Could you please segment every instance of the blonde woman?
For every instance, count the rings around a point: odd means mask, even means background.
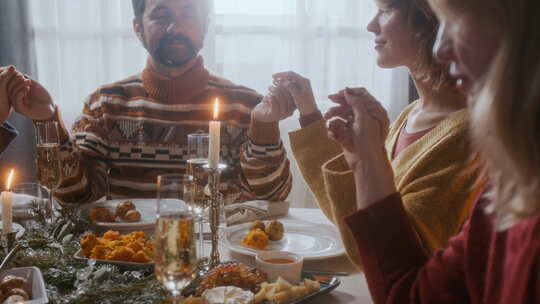
[[[355,175],[357,212],[345,219],[357,242],[366,276],[374,301],[381,303],[538,303],[540,299],[540,140],[540,21],[540,2],[531,0],[512,1],[508,0],[430,0],[441,20],[440,36],[435,48],[437,57],[442,61],[450,64],[450,71],[458,86],[468,93],[472,119],[473,140],[487,168],[490,185],[477,199],[470,218],[459,235],[451,239],[446,249],[438,251],[429,259],[416,238],[413,226],[404,208],[404,203],[395,186],[391,163],[379,154],[384,148],[387,119],[385,111],[365,90],[348,90],[344,95],[347,105],[352,107],[353,115],[349,125],[341,119],[333,120],[329,127],[331,132],[341,143],[348,163]]]
[[[469,138],[467,130],[468,115],[465,96],[455,88],[448,75],[446,66],[436,63],[431,51],[436,37],[438,21],[425,0],[377,0],[378,12],[366,28],[375,35],[374,39],[378,65],[385,68],[407,67],[417,86],[420,99],[406,108],[389,129],[384,157],[388,157],[391,161],[397,187],[402,196],[407,211],[426,252],[431,253],[438,248],[445,247],[449,238],[458,232],[467,216],[469,208],[468,197],[476,176],[473,172],[466,173],[471,153]],[[301,129],[290,134],[292,149],[304,178],[315,195],[322,210],[338,225],[350,259],[359,266],[359,256],[353,237],[346,228],[342,218],[355,210],[354,177],[342,154],[342,148],[326,136],[325,122],[317,108],[309,80],[291,72],[275,74],[275,87],[270,90],[276,103],[290,103],[286,94],[292,95],[300,113]],[[349,107],[331,108],[327,115],[341,114],[345,117],[352,114]],[[329,96],[337,103],[344,103],[343,92]]]

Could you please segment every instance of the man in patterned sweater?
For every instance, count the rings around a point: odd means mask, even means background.
[[[237,85],[206,70],[199,52],[202,48],[208,21],[208,0],[133,0],[134,12],[134,29],[149,54],[148,62],[142,73],[100,88],[85,101],[83,112],[74,124],[71,135],[62,127],[64,141],[61,158],[64,166],[64,177],[56,195],[64,201],[77,202],[88,202],[101,198],[109,190],[114,197],[155,197],[157,175],[168,173],[184,173],[186,168],[187,135],[200,130],[208,131],[208,121],[212,119],[212,104],[217,97],[220,101],[221,139],[221,160],[231,168],[222,177],[222,192],[226,193],[228,200],[236,202],[254,199],[285,200],[290,190],[292,180],[287,159],[279,137],[278,118],[268,114],[268,102],[261,102],[262,97],[251,89]],[[62,121],[57,110],[54,120]]]

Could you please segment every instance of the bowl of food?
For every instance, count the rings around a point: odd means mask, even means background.
[[[303,256],[294,253],[282,251],[267,251],[265,252],[261,252],[256,255],[256,261],[257,269],[259,269],[267,274],[269,282],[275,282],[280,277],[293,284],[298,284],[300,281],[302,276],[303,262]]]
[[[0,303],[16,303],[39,304],[48,303],[48,299],[42,274],[38,267],[23,267],[21,268],[15,268],[3,271],[0,274]]]

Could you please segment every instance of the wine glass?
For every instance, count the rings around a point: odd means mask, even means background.
[[[44,122],[36,122],[35,125],[36,131],[37,153],[36,161],[37,163],[37,179],[48,191],[48,203],[45,211],[47,222],[49,225],[54,221],[53,196],[53,192],[59,185],[61,172],[60,155],[60,139],[58,125],[57,121],[48,121]]]
[[[158,178],[157,191],[157,221],[155,231],[156,246],[155,249],[155,271],[157,279],[163,283],[166,289],[170,291],[173,297],[173,303],[181,303],[182,299],[181,292],[196,276],[198,263],[196,245],[196,235],[194,229],[194,215],[187,203],[191,198],[191,189],[192,177],[188,175],[172,174],[167,175],[160,175]]]

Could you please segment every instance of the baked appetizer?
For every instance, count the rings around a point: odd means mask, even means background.
[[[90,217],[93,221],[100,222],[114,222],[115,220],[115,215],[112,211],[107,208],[103,207],[95,207],[90,210]]]
[[[278,241],[282,239],[284,235],[284,227],[282,223],[276,220],[272,220],[266,227],[265,231],[271,241]]]
[[[124,219],[124,218],[128,212],[128,211],[137,209],[133,202],[129,200],[126,200],[117,205],[116,210],[116,215],[121,218]]]

